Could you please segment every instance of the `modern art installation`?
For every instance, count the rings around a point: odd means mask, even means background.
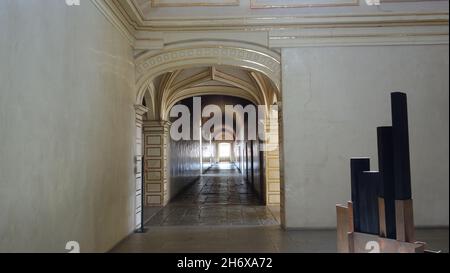
[[[392,120],[392,126],[382,127],[377,128],[378,155],[379,171],[370,171],[370,158],[352,158],[350,163],[351,177],[351,201],[346,205],[337,205],[337,241],[338,252],[345,253],[361,253],[368,252],[391,253],[416,253],[425,251],[425,243],[415,241],[415,233],[413,215],[413,205],[411,187],[407,103],[407,96],[403,93],[397,92],[391,94]]]

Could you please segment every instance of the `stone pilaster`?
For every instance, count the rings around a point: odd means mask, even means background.
[[[278,100],[277,104],[278,108],[278,129],[279,135],[278,133],[279,139],[278,137],[279,147],[279,157],[280,155],[279,162],[280,166],[285,166],[284,161],[284,147],[283,140],[284,128],[284,124],[282,111],[282,102]],[[284,167],[280,167],[279,169],[280,173],[280,211],[281,225],[284,229],[286,226],[285,197],[286,191],[285,193],[284,172]]]
[[[266,199],[267,205],[279,205],[281,200],[280,199],[280,156],[279,141],[278,118],[274,119],[273,118],[269,119],[266,119],[265,126],[265,138],[266,136],[264,157],[266,164],[266,178],[267,182]]]
[[[142,177],[143,173],[142,166],[142,140],[144,116],[149,110],[148,108],[142,105],[135,105],[135,113],[136,135],[135,168],[136,197],[135,200],[136,200],[135,211],[135,227],[138,228],[140,227],[142,218],[141,219],[142,207],[142,196],[143,192]]]
[[[145,195],[146,205],[151,206],[163,206],[167,204],[169,200],[168,183],[168,157],[169,133],[170,123],[166,121],[145,121],[143,127],[144,139],[145,183]]]

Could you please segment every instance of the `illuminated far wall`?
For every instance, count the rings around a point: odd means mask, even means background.
[[[219,142],[218,145],[219,149],[218,150],[218,155],[220,162],[231,162],[232,160],[232,154],[231,156],[232,147],[231,143],[221,142]]]

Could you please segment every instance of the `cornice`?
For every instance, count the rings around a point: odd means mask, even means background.
[[[119,32],[130,44],[130,45],[134,46],[135,42],[135,36],[136,28],[131,25],[127,19],[128,15],[122,13],[118,7],[113,1],[109,0],[90,0],[94,5]]]
[[[152,20],[145,20],[131,0],[92,0],[107,18],[127,39],[137,50],[158,50],[165,47],[164,33],[179,34],[193,32],[200,33],[209,31],[262,32],[267,32],[269,39],[268,45],[272,48],[299,46],[343,45],[410,44],[448,44],[448,26],[449,12],[403,13],[376,13],[354,14],[316,14],[296,16],[282,16],[260,17],[253,16],[243,17],[189,18],[182,17],[166,18],[159,18]]]
[[[139,115],[143,115],[148,112],[150,111],[150,109],[142,105],[137,105],[136,103],[135,107],[136,113]]]
[[[274,30],[269,33],[269,47],[273,48],[292,47],[315,46],[319,46],[372,45],[404,45],[449,44],[449,37],[448,26],[433,25],[423,26],[413,26],[403,25],[405,26],[377,27],[362,27],[342,28],[326,29],[328,28],[316,29],[294,29]]]
[[[157,0],[148,0],[151,2],[151,6],[154,7],[201,7],[216,6],[214,7],[221,6],[239,6],[240,2],[239,0],[229,0],[215,3],[198,0],[194,1],[187,2],[171,3],[165,3],[161,1]]]

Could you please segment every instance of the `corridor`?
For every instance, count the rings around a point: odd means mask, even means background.
[[[264,225],[279,225],[279,211],[275,208],[270,209],[266,206],[262,206],[260,201],[257,196],[236,167],[236,166],[230,163],[221,163],[211,167],[204,175],[172,200],[168,205],[158,212],[147,222],[147,226],[196,226],[200,225],[205,226],[249,225],[253,226]]]

